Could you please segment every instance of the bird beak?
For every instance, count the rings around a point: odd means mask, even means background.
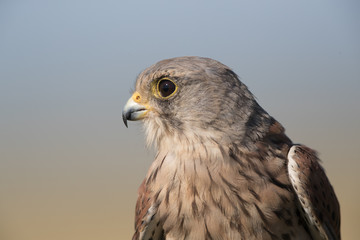
[[[132,96],[127,102],[123,109],[122,114],[123,120],[126,127],[128,127],[127,122],[128,120],[133,121],[135,121],[140,120],[144,118],[149,109],[148,106],[141,104],[140,105],[141,99],[141,97],[139,93],[137,92],[135,92]]]

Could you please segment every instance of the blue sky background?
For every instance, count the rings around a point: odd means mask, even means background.
[[[323,164],[341,202],[343,239],[355,239],[360,233],[357,224],[360,220],[360,198],[359,181],[360,159],[357,151],[360,145],[360,3],[356,1],[164,1],[74,1],[0,0],[0,238],[8,240],[74,239],[127,239],[131,238],[137,188],[153,158],[153,151],[145,149],[140,123],[130,123],[129,130],[124,127],[121,117],[121,109],[129,97],[137,75],[148,66],[162,59],[178,56],[194,55],[214,58],[231,67],[256,96],[261,105],[285,126],[288,134],[294,141],[303,143],[319,151]]]

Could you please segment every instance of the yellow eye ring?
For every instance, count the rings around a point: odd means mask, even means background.
[[[167,99],[171,97],[176,93],[178,88],[177,86],[171,79],[167,78],[162,78],[156,82],[156,90],[157,96],[163,99]]]

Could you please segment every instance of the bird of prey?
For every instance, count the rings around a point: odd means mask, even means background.
[[[230,68],[213,59],[197,57],[180,57],[161,61],[144,70],[137,78],[135,91],[123,109],[123,119],[126,126],[128,120],[143,120],[147,143],[156,147],[157,154],[139,190],[135,216],[135,230],[133,240],[217,239],[221,240],[240,239],[340,239],[340,210],[338,200],[315,151],[303,145],[295,144],[285,135],[283,127],[258,104],[253,95]]]

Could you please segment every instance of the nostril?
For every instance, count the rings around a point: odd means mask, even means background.
[[[139,103],[141,99],[141,95],[137,92],[135,92],[132,97],[134,101]]]

